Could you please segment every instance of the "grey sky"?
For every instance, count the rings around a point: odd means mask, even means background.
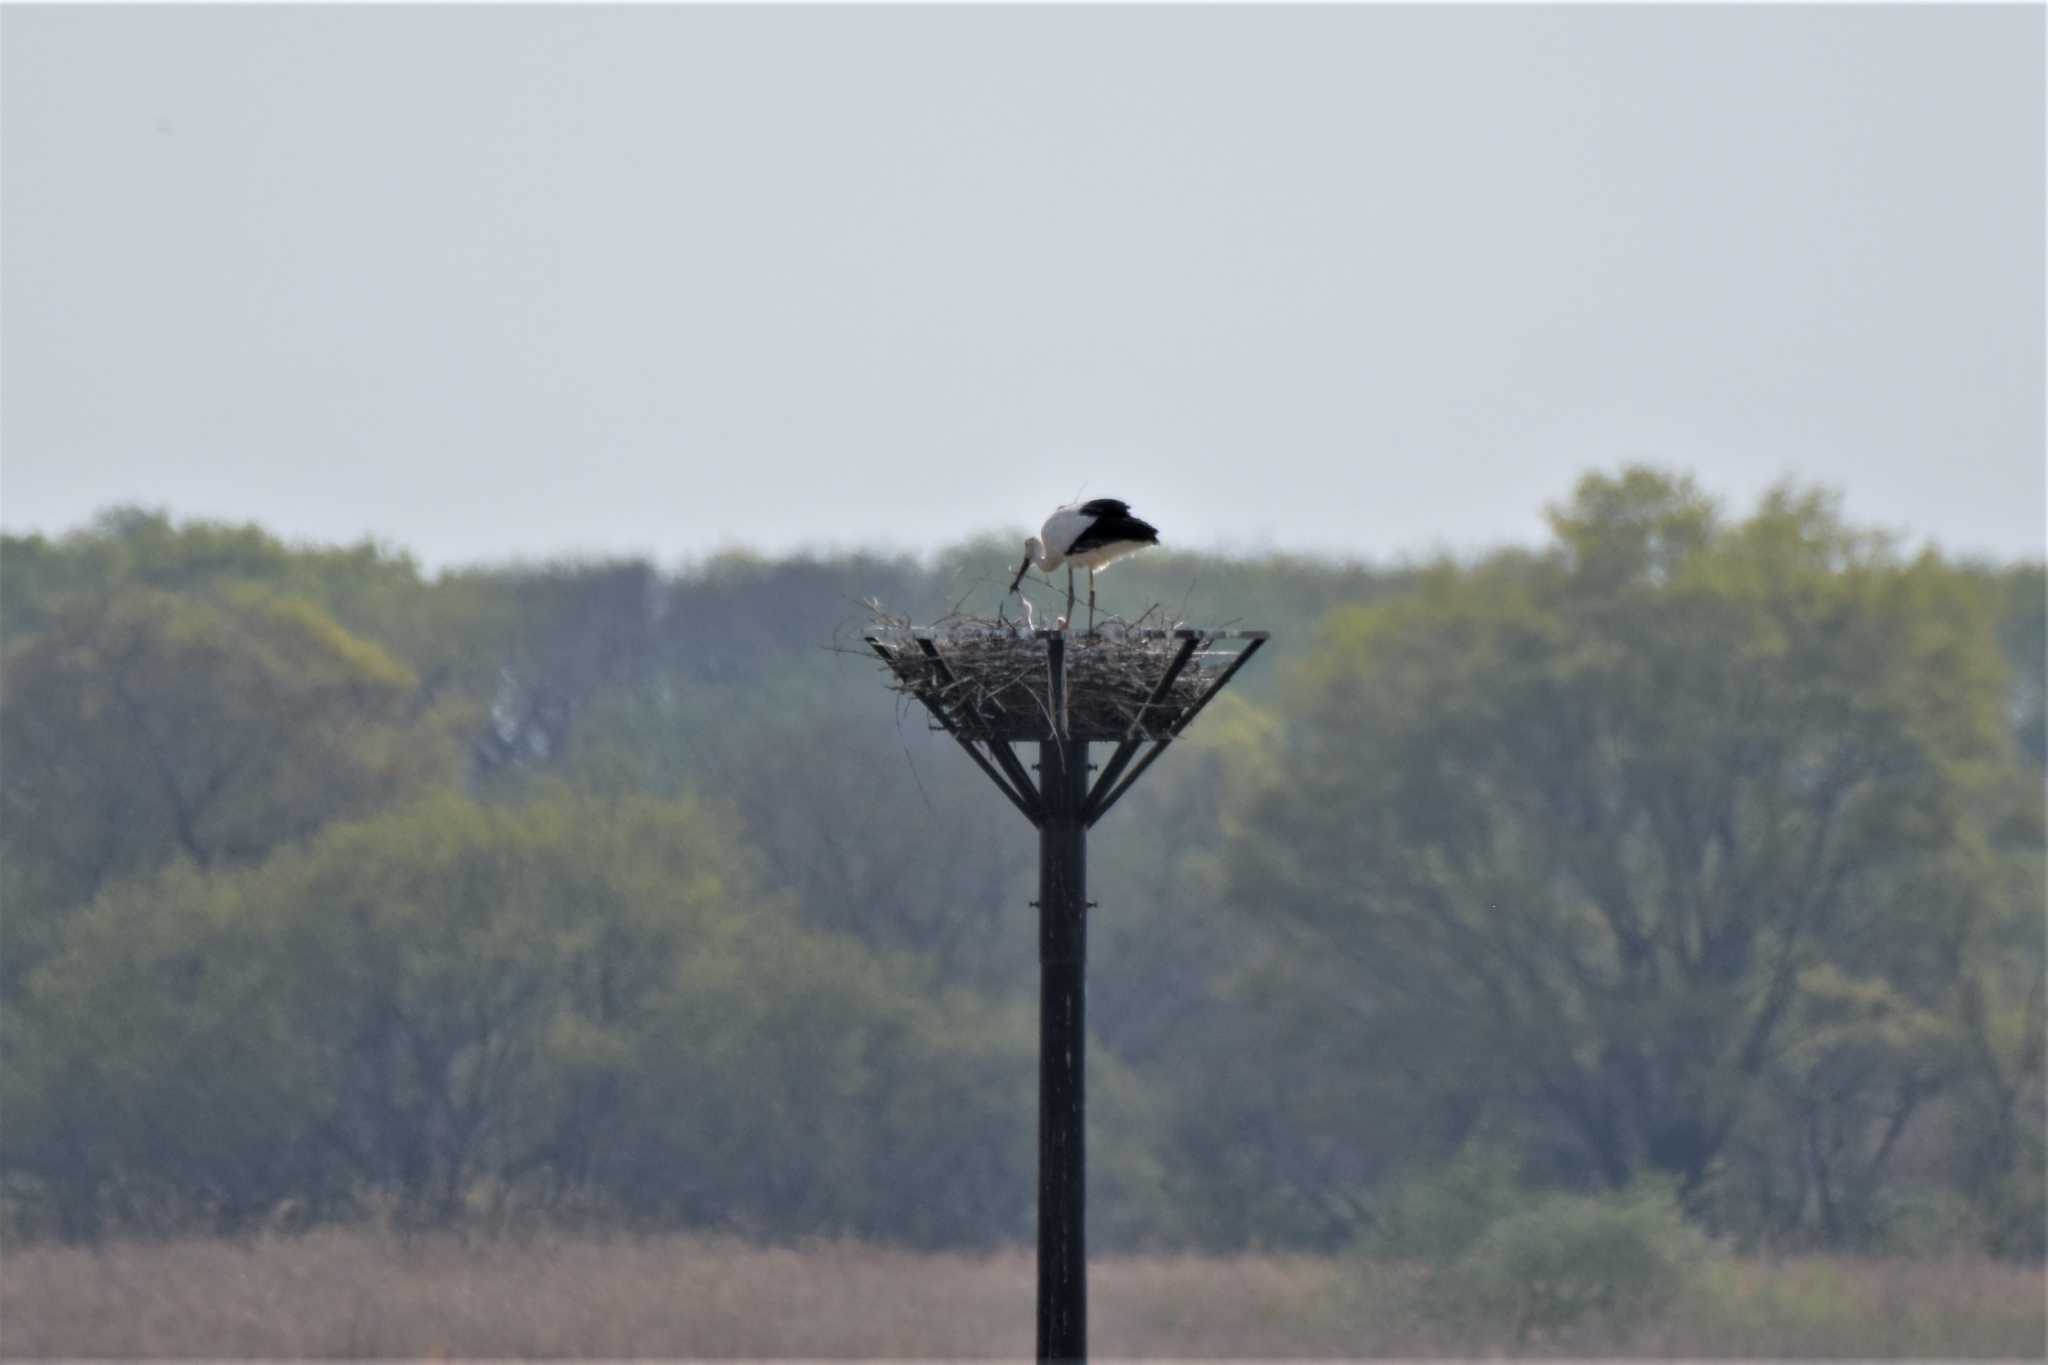
[[[1541,509],[1585,469],[1643,457],[1689,470],[1740,504],[1781,474],[1840,487],[1851,515],[1966,551],[2041,555],[2044,541],[2043,7],[1960,8],[7,8],[0,14],[1,524],[65,530],[114,500],[261,522],[291,537],[390,539],[434,564],[570,551],[648,551],[667,561],[726,545],[915,545],[1027,524],[1076,492],[1126,497],[1182,547],[1314,549],[1373,557],[1537,538]]]

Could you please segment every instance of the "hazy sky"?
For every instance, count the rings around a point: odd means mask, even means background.
[[[725,545],[916,545],[1029,524],[1076,493],[1127,497],[1177,545],[1386,555],[1537,539],[1542,508],[1587,468],[1643,458],[1689,470],[1740,506],[1783,474],[1841,488],[1849,514],[1965,551],[2041,555],[2044,543],[2043,7],[1959,8],[4,8],[0,31],[0,524],[64,530],[116,500],[262,523],[291,537],[389,539],[435,564],[573,551],[649,552],[668,562]]]

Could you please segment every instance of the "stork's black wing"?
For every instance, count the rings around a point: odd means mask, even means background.
[[[1130,508],[1128,503],[1117,499],[1102,498],[1086,502],[1078,509],[1082,514],[1094,517],[1121,517],[1128,516]]]
[[[1124,514],[1102,514],[1071,544],[1067,554],[1076,555],[1112,544],[1146,545],[1158,543],[1158,533],[1156,528],[1140,519]]]

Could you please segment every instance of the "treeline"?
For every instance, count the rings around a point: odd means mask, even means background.
[[[512,565],[430,575],[386,547],[289,547],[261,531],[122,510],[64,538],[7,537],[0,553],[0,1210],[11,1236],[527,1218],[981,1247],[1029,1238],[1035,1113],[1035,844],[979,775],[886,690],[858,639],[871,602],[920,620],[995,608],[1014,547],[970,542],[936,556],[720,557],[672,574],[641,562]],[[1161,621],[1267,626],[1277,643],[1097,831],[1091,952],[1091,1225],[1104,1247],[1341,1247],[1451,1256],[1543,1193],[1668,1185],[1696,1224],[1742,1247],[2044,1252],[2044,699],[2048,578],[2041,566],[1958,563],[1846,525],[1830,498],[1787,487],[1735,516],[1672,474],[1589,475],[1552,513],[1549,542],[1468,561],[1385,567],[1154,553],[1103,578],[1104,605]]]

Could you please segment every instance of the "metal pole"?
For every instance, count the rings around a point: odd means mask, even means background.
[[[1057,733],[1040,743],[1041,839],[1040,878],[1041,1011],[1039,1145],[1037,1358],[1041,1361],[1086,1360],[1086,1295],[1084,1113],[1085,970],[1086,947],[1085,806],[1088,787],[1088,744]],[[1047,642],[1058,731],[1065,732],[1063,639]]]
[[[1070,734],[1065,630],[1039,630],[1034,636],[1045,641],[1048,673],[1047,736],[1041,740],[1036,789],[1009,745],[1009,725],[957,716],[942,697],[956,678],[929,635],[912,634],[926,665],[906,664],[910,652],[900,631],[865,639],[1007,796],[1040,829],[1041,1003],[1038,1216],[1037,1358],[1041,1361],[1085,1361],[1087,1355],[1084,1130],[1086,900],[1086,830],[1122,797],[1267,638],[1267,633],[1172,632],[1182,644],[1131,726],[1127,727],[1090,801],[1089,741]],[[1156,732],[1147,721],[1199,650],[1223,638],[1248,641],[1234,659],[1172,722]],[[1126,772],[1140,743],[1149,739],[1154,746]],[[973,745],[986,744],[993,766]],[[1166,638],[1167,632],[1141,632],[1145,638]],[[920,670],[927,665],[942,687]]]

